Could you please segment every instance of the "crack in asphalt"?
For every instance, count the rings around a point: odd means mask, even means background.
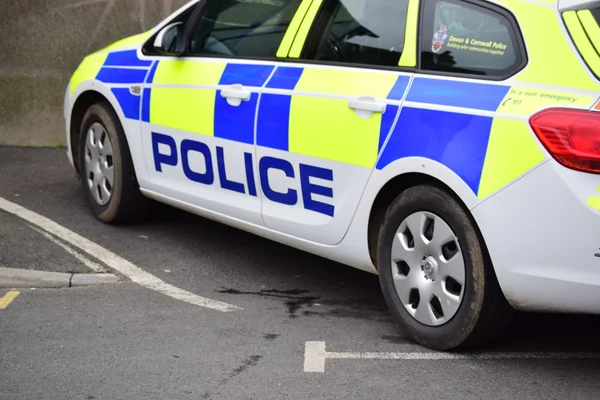
[[[241,365],[233,370],[228,376],[221,381],[217,388],[221,387],[227,384],[229,381],[250,368],[257,365],[260,360],[262,359],[263,355],[251,355],[242,361]],[[211,399],[212,394],[209,390],[202,395],[202,399]]]

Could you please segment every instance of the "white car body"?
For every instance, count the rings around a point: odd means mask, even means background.
[[[404,157],[388,163],[384,168],[370,168],[267,148],[256,145],[257,126],[254,126],[254,144],[235,142],[216,137],[203,136],[126,117],[121,105],[111,88],[132,88],[131,84],[105,83],[92,79],[80,83],[73,93],[67,88],[64,105],[69,160],[74,166],[70,124],[72,108],[82,93],[94,91],[106,98],[114,109],[124,129],[141,191],[147,197],[254,234],[372,273],[377,273],[368,245],[368,227],[374,202],[384,186],[397,177],[413,173],[427,175],[442,183],[456,195],[470,212],[485,241],[501,288],[510,304],[517,309],[531,311],[600,313],[600,211],[587,205],[590,196],[600,196],[600,176],[568,169],[557,163],[539,142],[535,141],[543,157],[541,161],[515,179],[481,199],[457,173],[438,161],[425,157]],[[185,139],[206,144],[211,151],[214,180],[212,185],[199,184],[189,179],[182,170],[181,143]],[[335,206],[334,218],[307,209],[300,176],[300,163],[333,171],[333,180],[310,178],[309,183],[332,189],[333,197],[320,195],[313,187],[312,200]],[[274,191],[296,190],[298,200],[291,206],[269,200],[265,195],[265,184],[260,175],[257,161],[270,156],[293,166],[294,178],[287,177],[280,171],[268,171],[268,183]],[[495,82],[394,72],[386,72],[395,76],[406,75],[407,86],[402,99],[388,101],[388,105],[425,107],[420,103],[407,101],[406,96],[417,78],[536,88],[535,84],[528,84],[517,80],[518,74],[506,80]],[[152,131],[167,135],[176,143],[177,163],[161,163],[161,173],[154,166]],[[243,60],[244,64],[263,65],[282,67],[346,70],[350,68],[277,62]],[[217,146],[223,147],[223,163],[228,180],[242,184],[245,193],[222,189],[223,177],[219,172]],[[428,104],[428,109],[488,116],[497,114],[489,111]],[[205,169],[196,151],[194,158],[190,155],[188,166],[199,174]],[[584,108],[591,109],[598,98],[598,92],[574,91],[591,99]],[[196,3],[192,1],[159,24],[152,32],[158,31],[174,17]],[[139,60],[169,59],[165,57],[147,57],[142,54],[140,43],[122,49],[136,49]],[[265,83],[261,87],[251,88],[254,94],[270,93]],[[160,144],[159,153],[168,158],[172,149]],[[247,170],[244,153],[251,154],[252,172]],[[351,68],[352,72],[374,73],[372,69]],[[239,59],[218,58],[218,62],[239,63]],[[337,94],[336,99],[353,100],[354,96]],[[182,58],[194,62],[213,62],[209,59]],[[248,194],[253,179],[256,195]],[[388,137],[376,159],[381,160]],[[260,113],[260,101],[256,113]]]

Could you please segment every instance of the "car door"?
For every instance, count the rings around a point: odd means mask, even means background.
[[[416,34],[418,1],[400,0],[313,0],[290,50],[287,64],[279,66],[264,88],[260,100],[257,124],[257,152],[263,198],[262,216],[267,227],[305,239],[329,245],[339,244],[347,231],[380,152],[397,118],[416,65]]]
[[[258,175],[256,171],[254,123],[260,90],[273,72],[282,41],[288,48],[306,7],[301,0],[283,0],[260,2],[244,0],[206,0],[200,2],[190,16],[173,23],[182,22],[180,33],[187,43],[184,54],[176,56],[158,55],[146,79],[143,92],[141,117],[145,159],[149,175],[148,190],[181,202],[256,224],[262,225],[260,193],[257,189]],[[174,41],[183,40],[175,36]]]

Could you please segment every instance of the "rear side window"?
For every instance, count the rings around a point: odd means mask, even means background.
[[[517,72],[524,64],[521,41],[515,31],[510,15],[499,8],[493,6],[453,0],[425,0],[422,18],[420,52],[421,50],[421,69],[433,71],[460,74],[481,75],[500,78]]]
[[[600,26],[600,6],[599,8],[591,9],[590,11],[595,20],[597,25]]]
[[[563,13],[563,19],[571,37],[577,49],[587,65],[597,78],[600,78],[600,8],[598,8],[573,11],[575,10],[568,11]]]

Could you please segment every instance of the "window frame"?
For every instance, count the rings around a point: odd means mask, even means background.
[[[310,24],[310,28],[298,58],[292,58],[288,57],[284,60],[288,62],[315,65],[319,65],[360,69],[366,69],[390,71],[398,72],[413,73],[416,71],[418,64],[414,67],[398,66],[400,65],[389,66],[361,63],[352,63],[336,61],[328,61],[305,58],[307,50],[310,46],[317,48],[326,31],[332,16],[331,14],[326,18],[325,6],[334,1],[341,2],[341,0],[323,0],[314,19]],[[407,1],[407,10],[405,23],[405,27],[402,39],[405,41],[407,30],[407,22],[409,17],[408,8],[408,0]],[[400,53],[398,60],[399,63],[403,53]],[[421,6],[423,0],[421,0],[419,6]],[[404,51],[404,42],[403,47],[402,51]],[[307,23],[305,20],[303,23]],[[418,45],[416,50],[418,51]]]
[[[190,58],[213,59],[223,59],[246,60],[269,62],[277,61],[281,62],[286,60],[286,58],[281,58],[276,55],[272,57],[233,56],[221,54],[205,54],[191,53],[190,50],[191,37],[204,14],[207,5],[209,1],[220,1],[218,0],[198,0],[198,2],[186,9],[168,21],[163,21],[160,26],[142,46],[142,53],[146,56],[161,57],[173,59]],[[154,41],[156,37],[163,28],[171,23],[178,22],[188,12],[190,13],[184,23],[184,52],[180,56],[160,54],[154,50]],[[283,39],[291,25],[289,24],[279,44],[283,43]],[[300,8],[299,6],[294,14],[294,16],[299,12]]]
[[[522,32],[515,16],[511,11],[499,5],[490,3],[484,0],[421,0],[420,3],[418,33],[417,56],[417,64],[416,73],[424,75],[431,75],[493,81],[504,81],[515,75],[524,69],[528,63],[528,56]],[[502,16],[507,20],[510,31],[509,33],[516,43],[515,50],[515,54],[518,61],[512,66],[503,70],[504,73],[497,75],[489,75],[460,72],[424,69],[422,63],[422,41],[425,24],[425,14],[428,7],[431,3],[437,4],[440,1],[452,2],[460,6],[460,3],[466,3],[477,8],[491,11]],[[484,70],[493,73],[495,70]]]
[[[179,22],[187,15],[184,24],[183,22],[184,30],[184,36],[196,25],[190,26],[190,21],[199,18],[199,14],[204,8],[208,0],[198,0],[197,2],[184,9],[179,13],[170,19],[165,19],[156,27],[156,31],[145,41],[141,47],[141,51],[144,56],[155,57],[175,58],[186,57],[187,55],[187,41],[185,45],[186,52],[181,56],[166,55],[160,53],[154,49],[154,42],[158,34],[167,26],[172,23]]]

